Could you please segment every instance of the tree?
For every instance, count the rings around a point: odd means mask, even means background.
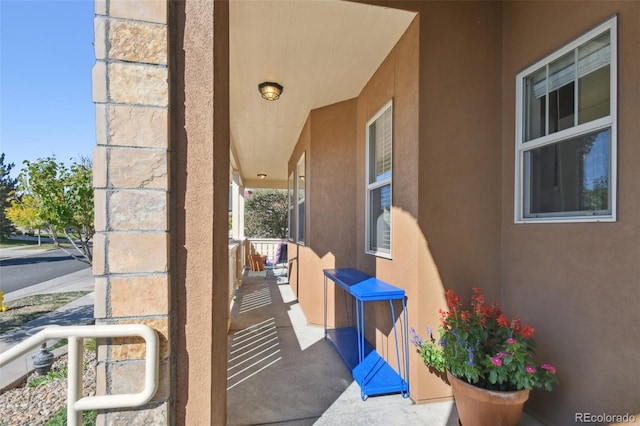
[[[609,205],[609,192],[607,178],[603,176],[593,181],[591,188],[583,188],[583,204],[582,209],[590,211],[606,210]]]
[[[41,228],[46,224],[39,216],[37,200],[28,194],[21,195],[23,196],[15,195],[11,202],[9,208],[6,208],[6,216],[17,226],[31,231],[36,230],[38,231],[38,245],[41,244],[40,235]]]
[[[258,189],[251,194],[245,202],[245,234],[251,238],[286,238],[287,234],[287,192],[283,190],[266,189]]]
[[[11,178],[10,173],[11,169],[15,166],[14,163],[4,164],[5,154],[1,152],[0,157],[0,240],[6,240],[16,230],[11,220],[6,217],[5,209],[9,207],[11,202],[11,197],[16,188],[17,179]]]
[[[90,242],[94,234],[94,218],[92,173],[90,161],[83,159],[78,163],[73,163],[69,169],[62,163],[58,163],[54,156],[32,162],[24,161],[25,166],[19,175],[15,201],[7,211],[14,217],[22,217],[26,220],[32,220],[35,226],[44,226],[48,231],[55,244],[75,259],[91,264],[92,258]],[[58,234],[62,233],[78,252],[73,252],[62,246]]]

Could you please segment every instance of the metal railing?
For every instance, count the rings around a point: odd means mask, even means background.
[[[156,333],[151,327],[141,324],[119,324],[114,325],[56,326],[48,327],[15,346],[0,354],[0,367],[36,348],[48,340],[68,338],[67,416],[67,426],[75,426],[82,424],[82,410],[125,408],[139,407],[149,402],[155,394],[158,386],[158,338]],[[145,364],[145,383],[144,388],[140,393],[92,396],[82,397],[83,380],[83,338],[111,338],[113,337],[142,337],[146,343]]]

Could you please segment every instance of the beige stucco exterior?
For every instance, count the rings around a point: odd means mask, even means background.
[[[569,3],[411,3],[404,6],[420,14],[357,98],[357,117],[340,134],[349,135],[355,125],[356,139],[342,147],[342,155],[357,160],[350,168],[327,164],[314,168],[314,157],[334,136],[321,134],[303,135],[289,162],[292,167],[304,145],[310,163],[307,199],[313,204],[308,217],[308,233],[330,229],[331,235],[340,235],[330,247],[324,242],[320,254],[315,249],[315,241],[311,236],[303,250],[316,256],[299,258],[296,290],[319,296],[322,284],[321,266],[311,260],[344,247],[344,235],[355,236],[356,251],[334,256],[328,267],[354,266],[406,290],[410,325],[422,330],[425,325],[437,326],[437,308],[443,305],[443,290],[452,288],[468,297],[472,286],[481,286],[489,299],[500,301],[507,313],[521,316],[538,330],[539,358],[552,360],[560,372],[561,385],[552,393],[534,392],[527,408],[548,424],[572,423],[574,413],[589,411],[627,413],[639,410],[631,398],[622,397],[626,389],[637,389],[638,347],[628,339],[638,331],[638,260],[640,256],[637,215],[624,213],[638,208],[638,192],[634,189],[640,172],[636,163],[627,159],[638,157],[633,135],[638,133],[637,124],[626,114],[638,114],[636,98],[623,95],[637,87],[638,61],[633,52],[637,35],[638,3],[592,3],[588,8]],[[514,190],[515,76],[520,70],[557,49],[618,12],[619,16],[619,114],[618,202],[619,214],[617,223],[515,225],[513,217]],[[393,243],[391,260],[364,254],[365,123],[390,98],[394,103]],[[417,356],[410,355],[411,398],[422,403],[448,397],[450,391],[426,371]],[[386,348],[388,312],[379,306],[366,312],[376,318],[375,330],[368,329],[367,338],[379,348]],[[311,112],[307,124],[312,127],[333,126],[332,118],[345,117],[342,103]],[[605,363],[617,341],[622,343],[613,363],[623,362],[617,373],[587,366]],[[322,322],[322,306],[300,299],[311,322]],[[617,394],[614,405],[600,392],[585,383],[606,383],[607,394]],[[350,218],[335,224],[335,220],[351,210],[355,180],[355,231]],[[327,196],[323,184],[341,179],[341,191]],[[602,302],[623,314],[609,320]],[[570,25],[563,19],[573,15]],[[319,209],[324,215],[313,216]]]
[[[306,159],[306,236],[304,245],[289,242],[290,283],[310,323],[323,324],[323,268],[355,267],[406,290],[408,325],[422,331],[427,324],[436,329],[445,289],[452,288],[466,296],[478,285],[510,315],[517,314],[536,328],[539,356],[557,366],[561,383],[553,393],[533,392],[526,408],[549,425],[572,424],[575,412],[637,413],[640,388],[640,309],[640,243],[640,205],[639,84],[640,2],[426,2],[411,1],[375,3],[419,13],[357,97],[310,111],[287,166],[291,173],[303,152]],[[96,65],[93,73],[97,120],[97,147],[94,153],[96,198],[95,276],[97,322],[143,322],[151,325],[163,335],[161,389],[152,403],[142,409],[102,414],[102,423],[224,424],[226,419],[226,338],[228,307],[229,63],[228,3],[222,1],[142,2],[96,1]],[[515,75],[520,71],[617,13],[618,19],[618,217],[615,223],[514,224]],[[365,125],[390,98],[394,109],[392,259],[365,255]],[[110,386],[113,378],[137,377],[140,347],[130,342],[101,345],[99,393],[119,392]],[[423,403],[450,398],[450,388],[427,371],[410,347],[411,399]],[[390,333],[388,307],[371,305],[366,338],[391,360],[396,355],[387,351]],[[330,289],[329,324],[342,324],[345,318],[334,302],[342,296]]]
[[[559,390],[552,393],[537,392],[527,407],[542,418],[560,425],[572,412],[636,413],[640,411],[637,398],[630,396],[640,391],[639,341],[633,337],[640,333],[640,286],[640,231],[640,193],[637,186],[640,181],[640,146],[636,142],[640,134],[638,94],[640,70],[640,58],[637,54],[640,37],[640,2],[595,2],[579,8],[569,3],[529,4],[504,4],[503,94],[502,168],[503,172],[501,235],[502,302],[510,312],[518,313],[536,326],[539,337],[539,356],[553,360],[561,372]],[[617,199],[618,217],[615,223],[513,225],[512,214],[514,158],[514,75],[518,71],[616,14],[618,18],[618,188]],[[541,29],[535,22],[546,22]]]
[[[335,136],[318,131],[309,135],[304,131],[290,161],[290,167],[294,166],[303,148],[308,151],[307,187],[309,204],[307,232],[309,237],[298,259],[299,272],[293,282],[298,293],[313,293],[313,299],[298,298],[310,322],[322,325],[323,306],[317,302],[322,296],[323,274],[315,259],[331,254],[322,267],[355,267],[406,290],[410,325],[422,331],[427,324],[437,329],[439,307],[443,306],[444,289],[450,286],[464,292],[474,285],[482,286],[494,299],[499,293],[499,261],[500,157],[498,144],[500,117],[480,104],[492,98],[497,110],[499,106],[500,64],[460,55],[458,50],[475,42],[474,53],[499,48],[499,3],[488,9],[487,4],[466,5],[466,19],[442,19],[443,13],[455,17],[456,10],[449,5],[428,5],[429,11],[415,20],[355,100],[356,110],[351,121],[345,120],[345,102],[311,112],[307,125],[313,128],[336,128],[335,118],[340,117],[343,130],[335,131],[345,137],[353,135],[346,143],[341,141],[343,158],[314,168],[315,155],[325,155],[324,145],[336,143]],[[392,98],[394,111],[392,260],[365,254],[365,199],[365,131],[367,121]],[[428,372],[410,347],[410,378],[412,398],[418,402],[435,401],[451,396],[448,387]],[[390,315],[387,305],[382,303],[369,306],[366,314],[377,321],[368,321],[367,338],[379,348],[387,348],[390,335]],[[442,84],[448,77],[461,82],[472,77],[482,89],[469,95],[467,85]],[[485,24],[468,37],[463,34],[471,21],[481,19]],[[339,236],[324,243],[321,250],[316,250],[315,234]],[[467,119],[464,127],[452,111],[458,111]],[[355,250],[341,254],[344,248],[355,244]],[[448,49],[454,39],[458,39],[458,48]],[[395,366],[395,354],[389,350],[390,362]],[[335,303],[341,308],[341,295],[339,291]],[[353,159],[346,168],[339,162]],[[474,70],[474,76],[468,76],[469,68]],[[342,315],[342,309],[336,308],[336,315]],[[423,50],[434,54],[420,55]],[[473,208],[472,218],[466,213]]]
[[[229,97],[228,4],[224,2],[171,2],[171,23],[174,29],[170,45],[173,50],[171,82],[172,94],[171,136],[172,158],[172,208],[170,212],[173,243],[171,249],[173,290],[174,302],[172,306],[174,333],[177,344],[173,360],[174,408],[172,422],[179,424],[203,424],[222,425],[226,421],[226,343],[228,300],[228,245],[229,137]]]

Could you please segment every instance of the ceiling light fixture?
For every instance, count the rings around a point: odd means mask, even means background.
[[[262,96],[265,100],[272,101],[278,100],[283,91],[283,86],[277,83],[273,82],[263,82],[258,85],[259,90]]]
[[[258,179],[263,180],[268,176],[264,173],[260,173],[258,174],[257,175]]]

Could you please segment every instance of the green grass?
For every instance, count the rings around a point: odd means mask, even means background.
[[[54,344],[48,347],[47,349],[51,351],[55,350],[56,349],[67,345],[68,343],[68,339],[64,338],[64,339],[59,340]]]
[[[83,346],[85,350],[87,350],[96,351],[97,347],[96,341],[95,338],[86,338],[88,339],[84,339],[84,343]]]
[[[17,240],[9,239],[7,240],[1,240],[0,243],[0,248],[11,248],[13,247],[29,245],[29,246],[33,245],[37,245],[37,241],[29,241]]]
[[[86,338],[83,342],[83,348],[86,350],[96,351],[96,340],[93,338]],[[54,344],[48,347],[49,350],[53,351],[53,350],[67,345],[68,343],[68,339],[64,338],[64,339],[59,340]]]
[[[66,379],[68,375],[68,367],[64,367],[59,369],[54,370],[50,370],[47,374],[43,376],[39,376],[31,378],[27,383],[27,387],[33,388],[41,386],[51,382],[59,380]]]
[[[41,233],[42,244],[38,247],[37,239],[29,240],[13,239],[15,238],[4,239],[0,240],[0,248],[12,248],[17,247],[26,246],[25,249],[44,249],[55,248],[56,246],[49,242],[50,234],[46,233]],[[61,245],[65,247],[72,247],[71,243],[68,242],[64,234],[58,234],[58,240],[62,243]],[[37,237],[37,233],[36,235],[33,237]]]
[[[60,410],[51,418],[43,426],[67,426],[67,411],[66,406]],[[93,426],[96,424],[97,412],[96,410],[92,410],[83,412],[83,416],[82,423],[83,426]]]
[[[63,233],[59,233],[55,235],[57,235],[58,239],[66,240],[66,235]],[[51,234],[44,232],[40,235],[43,237],[51,237]],[[37,234],[36,235],[37,237]]]
[[[37,245],[37,241],[15,240],[5,240],[0,243],[0,248],[20,248],[24,250],[34,250],[53,249],[58,247],[55,244],[51,243],[42,243],[41,245]],[[67,247],[73,247],[70,243],[63,242],[60,246]]]
[[[58,247],[54,244],[46,243],[48,244],[41,244],[39,247],[36,243],[36,245],[29,245],[23,248],[23,250],[45,250],[54,249]],[[65,244],[61,245],[66,247],[69,245]]]
[[[11,309],[4,312],[0,312],[0,334],[13,329],[54,310],[88,293],[90,293],[86,291],[48,294],[29,296],[4,303]]]

